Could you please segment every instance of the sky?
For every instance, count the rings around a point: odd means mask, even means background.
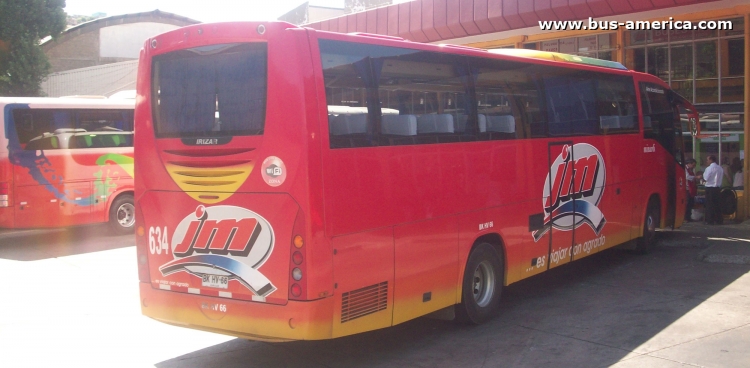
[[[105,13],[109,16],[124,14],[152,11],[156,9],[205,22],[240,21],[264,21],[273,20],[302,4],[306,0],[169,0],[66,0],[65,12],[72,15],[91,15],[98,12]],[[343,8],[345,0],[310,0],[310,4],[318,6]]]

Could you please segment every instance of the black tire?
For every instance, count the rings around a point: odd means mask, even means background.
[[[463,280],[462,291],[462,300],[456,309],[456,314],[459,321],[469,324],[480,324],[492,318],[498,313],[504,277],[503,262],[493,246],[487,243],[481,243],[474,248],[468,258]]]
[[[644,227],[643,236],[637,240],[636,251],[641,254],[647,254],[651,252],[655,249],[656,237],[656,230],[659,226],[660,222],[660,209],[657,201],[653,200],[650,200],[647,208],[646,215],[644,219]]]
[[[134,199],[132,195],[128,194],[124,194],[117,197],[110,208],[109,217],[109,225],[116,234],[126,234],[133,233],[135,228],[135,214]]]

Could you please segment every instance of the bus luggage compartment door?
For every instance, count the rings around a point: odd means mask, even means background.
[[[394,234],[392,228],[388,227],[360,233],[339,236],[332,238],[333,256],[335,305],[333,327],[333,336],[338,337],[391,326],[393,317],[394,273]]]
[[[548,268],[553,268],[572,261],[572,254],[575,236],[575,211],[575,198],[570,191],[573,176],[574,150],[572,141],[549,142],[548,151],[549,172],[545,183],[544,200],[545,217],[544,222],[545,231],[549,232],[549,243]]]

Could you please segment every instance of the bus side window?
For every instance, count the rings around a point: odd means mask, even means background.
[[[124,147],[132,147],[133,115],[132,111],[128,110],[80,110],[77,114],[77,118],[76,127],[80,130],[74,136],[70,138],[70,148],[101,148]]]
[[[599,124],[602,134],[608,135],[612,134],[635,133],[639,132],[637,121],[638,121],[635,91],[633,85],[632,77],[611,75],[600,75],[597,79],[597,88],[596,92],[597,100],[597,110],[599,117]]]
[[[596,107],[597,101],[595,88],[596,80],[591,77],[590,72],[583,75],[575,71],[561,70],[562,75],[545,77],[544,82],[547,99],[547,112],[550,136],[599,135],[599,118]]]
[[[381,145],[418,144],[447,143],[473,139],[469,138],[473,122],[468,95],[470,84],[466,58],[456,55],[417,52],[409,55],[395,55],[383,59],[383,65],[378,83],[380,103],[382,107],[382,120],[384,125],[391,121],[401,121],[404,125],[401,130],[410,136],[394,136],[392,132],[382,131]],[[416,121],[416,131],[411,129],[412,118],[404,118],[397,120],[387,113],[392,110],[398,112],[399,116],[413,116]]]
[[[370,78],[371,70],[367,56],[361,50],[349,49],[342,46],[340,42],[325,40],[320,40],[321,55],[325,85],[325,91],[328,110],[330,148],[339,148],[362,147],[377,145],[372,137],[374,126],[373,115],[369,111],[367,102],[372,92],[367,89],[365,80]]]
[[[542,109],[543,103],[540,85],[537,79],[532,65],[502,60],[478,59],[471,59],[470,64],[476,76],[475,84],[478,119],[478,132],[480,140],[497,140],[546,137],[546,120],[545,113]]]

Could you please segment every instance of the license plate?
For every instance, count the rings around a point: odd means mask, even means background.
[[[227,276],[204,274],[202,277],[202,287],[208,287],[226,289],[228,286],[228,282],[229,280]]]

